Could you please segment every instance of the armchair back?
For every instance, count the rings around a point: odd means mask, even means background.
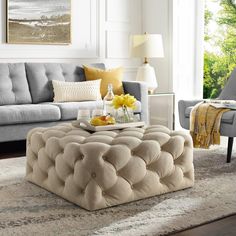
[[[236,67],[231,74],[224,88],[220,94],[219,97],[219,99],[224,100],[236,100]]]

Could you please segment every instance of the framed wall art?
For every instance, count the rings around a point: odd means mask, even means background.
[[[71,44],[71,0],[7,0],[7,43],[14,44]]]

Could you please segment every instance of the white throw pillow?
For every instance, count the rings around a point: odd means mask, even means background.
[[[96,100],[100,100],[101,98],[100,89],[101,79],[99,80],[90,81],[78,82],[67,82],[54,80],[52,81],[54,92],[54,102],[72,102],[83,101]]]

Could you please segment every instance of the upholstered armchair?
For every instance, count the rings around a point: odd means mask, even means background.
[[[228,137],[227,159],[227,163],[230,163],[231,159],[233,143],[234,137],[236,137],[236,110],[232,110],[223,114],[221,121],[221,125],[220,130],[221,136],[225,136]],[[189,129],[190,124],[189,121],[190,117],[190,113],[192,109],[197,103],[201,101],[202,100],[180,100],[178,104],[179,112],[179,118],[181,126],[186,129]],[[218,99],[223,100],[236,100],[236,68],[235,68],[228,80],[224,88],[220,94],[218,98]]]

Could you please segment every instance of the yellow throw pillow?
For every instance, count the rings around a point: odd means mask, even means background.
[[[104,70],[96,68],[90,67],[84,65],[85,76],[87,81],[92,80],[96,80],[101,79],[101,84],[100,91],[103,98],[107,93],[108,84],[111,83],[113,86],[113,91],[115,95],[119,95],[124,94],[123,83],[122,85],[123,72],[123,68],[121,67],[113,69],[108,70]]]

